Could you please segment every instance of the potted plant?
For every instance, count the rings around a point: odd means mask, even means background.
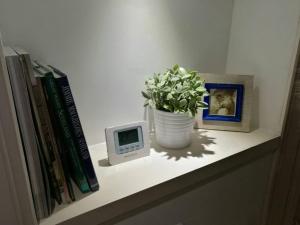
[[[200,77],[197,71],[190,71],[176,65],[169,69],[163,73],[155,74],[145,82],[145,91],[141,92],[146,99],[145,106],[150,106],[153,110],[154,114],[155,134],[157,143],[163,147],[176,149],[188,146],[191,142],[191,133],[193,128],[195,115],[197,114],[197,110],[207,107],[207,104],[203,101],[203,97],[208,94],[204,86],[204,82]]]

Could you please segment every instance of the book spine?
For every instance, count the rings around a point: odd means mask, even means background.
[[[41,167],[41,171],[43,176],[43,180],[45,188],[46,194],[46,198],[44,203],[46,203],[46,205],[44,208],[45,213],[45,217],[47,217],[51,215],[53,211],[55,204],[54,198],[52,197],[54,189],[53,183],[54,182],[50,180],[51,175],[49,169],[47,164],[46,166],[46,161],[44,153],[43,155],[41,150],[39,152],[39,154]],[[36,135],[36,140],[39,150],[41,147],[39,143],[40,143],[37,136]]]
[[[66,183],[69,195],[65,197],[66,202],[76,201],[75,195],[72,184],[71,177],[71,166],[68,158],[67,151],[65,151],[66,147],[64,147],[60,137],[64,136],[62,135],[58,126],[59,122],[56,118],[54,114],[54,111],[50,103],[46,97],[46,99],[48,104],[48,110],[52,123],[53,130],[57,145],[58,150],[62,164],[63,170],[64,176],[65,174]],[[45,97],[47,96],[45,93]]]
[[[18,120],[24,151],[29,178],[36,214],[38,220],[44,218],[47,214],[46,209],[48,205],[45,205],[47,201],[46,196],[45,186],[44,186],[42,170],[34,132],[34,126],[31,112],[30,108],[29,97],[28,98],[25,82],[23,79],[21,66],[18,60],[18,57],[6,56],[5,57],[7,64],[8,73],[12,90],[13,98]]]
[[[65,196],[65,198],[68,198],[68,190],[65,177],[61,160],[59,154],[57,145],[54,134],[53,128],[51,122],[50,116],[48,110],[47,103],[45,98],[41,81],[39,77],[37,77],[36,80],[35,85],[32,85],[34,97],[35,97],[37,108],[39,115],[41,123],[41,127],[45,140],[49,155],[49,160],[52,165],[57,182],[61,193],[63,192]]]
[[[61,92],[61,95],[64,101],[64,103],[69,119],[69,123],[72,128],[73,134],[75,138],[80,159],[91,190],[95,191],[99,190],[99,185],[94,169],[86,141],[81,124],[76,107],[74,100],[69,83],[67,76],[62,76],[56,79],[59,88]]]
[[[75,182],[83,193],[89,192],[90,190],[87,180],[82,169],[80,160],[78,156],[75,143],[72,136],[71,130],[68,123],[67,119],[67,115],[62,102],[60,96],[53,74],[49,72],[42,78],[42,82],[48,95],[50,102],[53,106],[55,116],[59,122],[59,126],[63,137],[64,146],[67,148],[69,157],[71,162],[72,171],[72,175]]]
[[[60,193],[59,185],[56,176],[48,149],[45,138],[42,128],[42,124],[39,112],[38,113],[37,103],[34,95],[33,90],[30,79],[29,72],[27,65],[25,61],[25,56],[23,55],[19,55],[19,60],[22,67],[23,73],[24,78],[29,98],[30,107],[31,107],[33,121],[34,123],[35,131],[37,138],[38,148],[41,152],[42,157],[40,156],[41,161],[43,161],[46,165],[47,171],[48,169],[47,173],[44,173],[48,178],[51,182],[49,182],[50,187],[51,191],[52,195],[49,196],[53,196],[60,205],[62,201]]]

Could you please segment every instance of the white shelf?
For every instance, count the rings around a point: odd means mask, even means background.
[[[67,221],[66,224],[72,224],[69,220],[75,217],[74,224],[79,224],[84,221],[84,215],[94,219],[89,220],[89,225],[94,224],[99,224],[98,219],[105,221],[127,211],[149,203],[149,198],[140,198],[138,202],[136,194],[155,187],[159,187],[163,183],[179,177],[184,177],[194,171],[201,171],[201,169],[222,160],[247,150],[251,151],[264,143],[267,143],[264,150],[269,151],[274,150],[278,144],[279,136],[280,135],[259,129],[250,133],[245,133],[207,130],[197,130],[193,135],[193,142],[191,146],[185,149],[179,150],[169,150],[159,147],[153,141],[150,156],[114,166],[108,166],[105,142],[91,147],[90,152],[100,184],[100,190],[94,193],[85,196],[79,200],[69,205],[62,207],[58,207],[52,216],[40,222],[41,225],[49,225],[58,224]],[[122,201],[129,209],[122,209],[116,212],[122,205]],[[112,203],[118,202],[117,206]],[[166,193],[165,189],[162,193]]]

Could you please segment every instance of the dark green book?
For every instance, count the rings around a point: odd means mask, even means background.
[[[73,140],[72,132],[69,125],[66,112],[63,103],[52,72],[46,72],[43,77],[41,77],[42,82],[47,96],[54,110],[54,115],[59,123],[58,124],[60,130],[62,135],[62,139],[64,144],[65,149],[70,160],[71,168],[72,169],[71,174],[73,179],[81,191],[81,192],[85,193],[90,191],[90,189],[81,164],[77,151],[74,139]]]
[[[68,189],[64,191],[67,192],[67,196],[65,197],[65,201],[69,203],[69,202],[74,201],[76,200],[71,180],[71,166],[69,161],[67,152],[66,152],[61,139],[62,135],[60,130],[58,126],[59,122],[56,119],[54,115],[54,110],[51,105],[47,99],[48,110],[50,118],[52,122],[53,131],[55,137],[58,150],[62,164],[64,176],[66,181],[67,188]]]
[[[56,82],[64,103],[65,108],[68,115],[69,123],[75,140],[75,144],[77,144],[78,155],[81,160],[82,166],[84,171],[91,190],[95,191],[99,190],[99,185],[95,171],[92,162],[87,144],[78,114],[67,75],[52,66],[48,66],[53,69],[54,74]]]

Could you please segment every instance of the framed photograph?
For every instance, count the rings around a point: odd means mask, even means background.
[[[205,81],[205,86],[210,96],[205,96],[204,100],[208,105],[207,109],[202,110],[198,113],[195,128],[212,129],[221,130],[238,131],[249,132],[251,129],[251,114],[253,90],[253,76],[249,75],[232,75],[210,74],[199,74]]]
[[[204,120],[227,121],[231,121],[240,122],[242,117],[243,96],[244,90],[244,86],[241,84],[226,84],[206,83],[205,86],[210,96],[205,96],[204,101],[208,104],[208,108],[203,110],[203,114],[202,119]]]

